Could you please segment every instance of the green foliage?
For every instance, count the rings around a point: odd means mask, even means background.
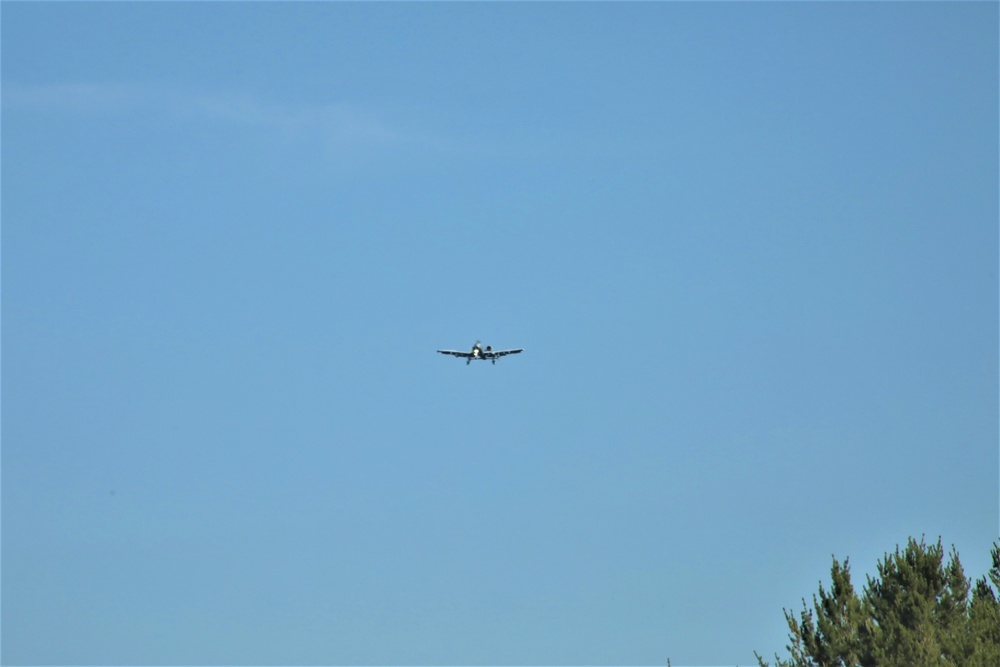
[[[889,554],[877,565],[878,575],[869,579],[861,596],[856,593],[852,584],[847,558],[841,565],[834,557],[831,573],[832,589],[828,591],[821,585],[810,609],[804,599],[802,611],[797,615],[785,610],[785,616],[790,631],[789,660],[782,660],[775,656],[775,667],[1000,667],[1000,602],[993,587],[1000,589],[1000,544],[994,545],[989,581],[984,576],[971,588],[954,548],[946,563],[940,540],[933,546],[911,538],[904,550]],[[770,666],[757,654],[760,667]]]
[[[969,630],[972,652],[968,664],[972,667],[995,667],[1000,664],[1000,602],[988,582],[985,576],[976,582],[969,608]],[[989,573],[989,578],[995,588],[1000,589],[1000,546],[995,546],[992,552],[992,567]]]

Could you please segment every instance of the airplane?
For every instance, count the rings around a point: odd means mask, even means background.
[[[437,352],[466,359],[467,366],[473,360],[490,360],[495,365],[497,359],[507,355],[521,353],[523,349],[500,350],[494,351],[491,346],[487,345],[484,350],[479,341],[477,340],[470,352],[466,352],[450,350],[437,350]]]

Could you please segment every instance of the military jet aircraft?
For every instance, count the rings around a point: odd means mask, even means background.
[[[467,366],[473,360],[490,360],[495,365],[497,359],[506,355],[519,353],[524,350],[520,349],[501,350],[495,351],[488,345],[484,348],[481,346],[480,341],[476,341],[470,352],[466,352],[450,350],[437,350],[437,352],[466,359]]]

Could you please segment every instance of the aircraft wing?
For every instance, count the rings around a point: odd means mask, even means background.
[[[507,355],[520,353],[524,350],[520,348],[518,349],[504,350],[483,352],[483,357],[489,359],[502,357]]]
[[[459,351],[449,350],[437,350],[438,353],[456,356],[456,357],[469,358],[473,356],[470,352]]]

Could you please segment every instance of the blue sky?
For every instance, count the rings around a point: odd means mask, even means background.
[[[879,558],[912,535],[955,545],[970,577],[982,576],[998,532],[998,12],[996,3],[558,3],[550,4],[4,3],[2,10],[2,547],[2,660],[8,664],[623,664],[743,665],[785,649],[784,608],[796,608],[828,578],[831,557],[850,558],[859,588]],[[526,350],[495,365],[469,365],[434,353],[476,341]]]

